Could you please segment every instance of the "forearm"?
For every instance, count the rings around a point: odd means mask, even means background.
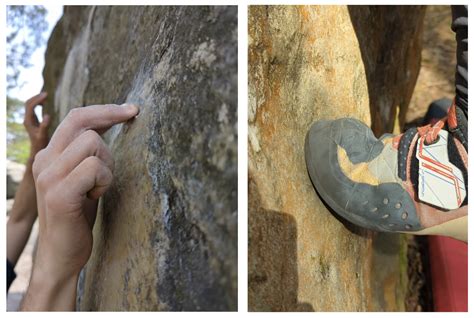
[[[13,222],[9,220],[7,224],[7,258],[13,266],[15,266],[22,252],[28,241],[31,231],[33,225],[30,221],[18,222]]]
[[[78,275],[70,275],[63,277],[56,276],[57,273],[52,272],[39,266],[34,267],[30,283],[21,306],[21,311],[75,311],[76,293]]]
[[[14,199],[14,203],[11,211],[7,225],[7,257],[10,262],[15,265],[25,246],[29,237],[33,225],[37,217],[37,210],[36,193],[32,170],[32,158],[28,162],[24,176],[19,186]]]
[[[28,160],[23,178],[19,185],[14,198],[14,202],[10,216],[10,220],[17,222],[23,221],[27,220],[33,223],[36,220],[37,214],[36,189],[33,176],[32,167],[33,159],[31,156]]]

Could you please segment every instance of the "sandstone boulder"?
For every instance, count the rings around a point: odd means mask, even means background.
[[[237,310],[237,42],[237,7],[113,7],[101,6],[96,7],[65,7],[64,15],[55,28],[48,44],[44,73],[45,89],[50,93],[46,108],[53,116],[53,129],[72,107],[95,104],[131,102],[140,106],[140,115],[131,122],[113,127],[105,137],[115,159],[114,184],[101,200],[94,230],[94,243],[92,255],[81,275],[78,290],[78,310]]]
[[[397,111],[403,119],[419,71],[421,47],[420,38],[424,7],[271,6],[252,6],[249,11],[249,258],[249,309],[255,311],[337,311],[404,310],[404,298],[406,290],[406,245],[404,236],[371,233],[336,218],[318,197],[308,176],[304,156],[304,138],[312,122],[319,119],[333,119],[343,117],[355,117],[371,126],[379,134],[393,130]]]

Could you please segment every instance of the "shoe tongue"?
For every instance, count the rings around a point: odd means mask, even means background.
[[[419,161],[416,156],[417,151],[413,150],[410,154],[410,149],[416,148],[416,145],[420,137],[417,128],[410,128],[401,136],[398,147],[398,175],[401,180],[410,182],[413,186],[415,193],[418,193],[419,175]],[[466,194],[467,192],[468,179],[467,168],[462,156],[467,156],[467,149],[465,155],[461,154],[460,145],[456,145],[455,138],[459,139],[454,133],[449,133],[447,136],[447,150],[450,163],[457,167],[462,173],[466,188]],[[467,204],[467,194],[465,199],[462,206]],[[408,167],[410,170],[410,176],[408,181]],[[449,126],[449,131],[451,132],[451,128]]]

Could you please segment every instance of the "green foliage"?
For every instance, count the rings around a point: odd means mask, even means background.
[[[27,165],[26,164],[29,157],[30,151],[30,142],[28,138],[24,139],[21,139],[14,142],[8,145],[7,150],[7,159],[20,163]]]
[[[29,156],[30,148],[30,143],[28,135],[22,123],[24,116],[24,103],[17,99],[7,97],[7,158],[16,162],[25,164]]]
[[[8,90],[23,83],[18,83],[18,78],[21,68],[26,68],[31,66],[30,59],[35,50],[42,45],[45,41],[43,34],[48,29],[48,24],[46,20],[47,10],[42,6],[18,6],[7,6],[7,90]]]

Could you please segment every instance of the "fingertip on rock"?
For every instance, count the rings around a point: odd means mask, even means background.
[[[131,113],[135,114],[134,115],[134,116],[138,116],[138,115],[140,112],[140,110],[138,106],[134,104],[131,104],[129,105]]]
[[[120,106],[126,107],[128,111],[129,111],[131,115],[136,116],[139,114],[140,110],[138,106],[134,104],[126,103],[125,103]]]

